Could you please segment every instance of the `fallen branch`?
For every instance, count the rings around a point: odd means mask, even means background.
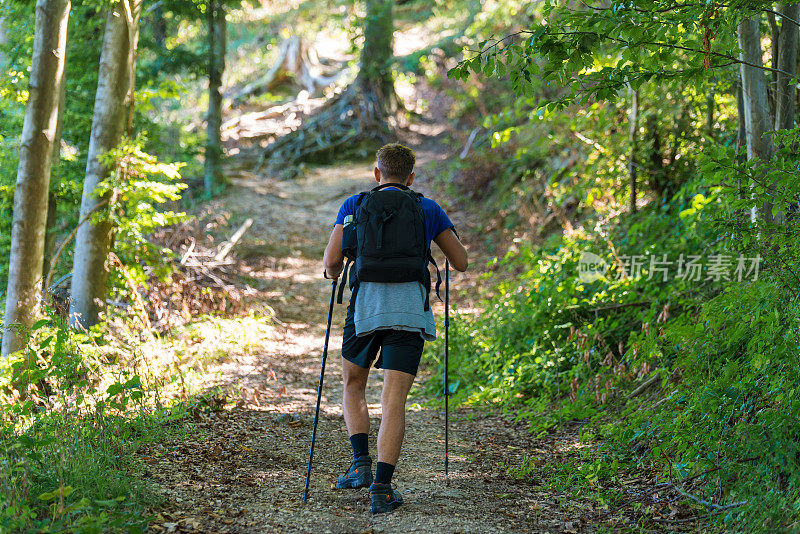
[[[705,515],[697,516],[691,518],[677,519],[652,518],[654,521],[668,523],[684,523],[697,521],[708,518],[721,513],[726,510],[746,505],[749,501],[739,501],[728,505],[722,506]]]
[[[639,386],[630,393],[627,397],[628,400],[632,399],[642,394],[652,387],[661,380],[661,376],[659,372]]]
[[[242,139],[254,140],[268,138],[275,138],[290,133],[302,124],[302,118],[312,114],[326,102],[325,98],[311,98],[306,90],[301,90],[295,99],[289,102],[271,107],[265,110],[240,115],[225,122],[221,127],[223,141]]]
[[[196,245],[196,241],[193,237],[192,240],[191,244],[188,248],[184,255],[182,257],[180,261],[180,265],[185,265],[187,261],[194,251]]]
[[[471,132],[465,145],[462,151],[459,156],[459,159],[464,159],[467,155],[472,144],[480,128],[474,128]]]
[[[191,260],[185,264],[183,264],[187,267],[192,268],[202,267],[209,268],[214,268],[230,266],[235,265],[237,261],[230,259],[219,261],[214,260],[208,261],[201,261]]]
[[[297,165],[301,162],[325,162],[354,150],[370,142],[378,144],[387,142],[393,136],[389,120],[396,120],[398,116],[391,108],[390,102],[396,102],[396,94],[383,95],[379,86],[371,82],[356,81],[345,90],[331,97],[309,117],[304,120],[299,128],[277,139],[267,146],[254,172],[259,172],[266,164],[275,172],[290,177],[297,174]]]
[[[686,478],[676,483],[666,482],[659,483],[642,492],[642,494],[651,494],[658,490],[667,487],[671,487],[679,491],[679,493],[684,494],[684,492],[678,488],[677,484],[685,485],[697,479],[722,469],[722,466],[717,466]],[[641,496],[628,500],[604,513],[601,517],[607,517],[627,506],[635,502],[640,502]],[[746,504],[747,500],[729,505],[719,506],[721,505],[710,505],[718,511],[729,508]],[[744,463],[756,460],[761,458],[761,456],[755,456],[735,460],[733,463]],[[700,501],[693,496],[690,497],[705,505],[705,501]],[[708,516],[702,516],[694,519],[701,519]],[[686,522],[690,520],[680,520]]]
[[[248,218],[237,230],[226,243],[223,244],[218,254],[213,258],[217,262],[221,262],[228,255],[231,250],[241,239],[248,228],[252,225],[254,221],[252,218]]]

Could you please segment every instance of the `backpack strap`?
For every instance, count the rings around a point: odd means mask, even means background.
[[[349,258],[346,263],[343,271],[341,277],[342,282],[339,287],[336,301],[339,305],[343,303],[343,297],[344,289],[348,282],[348,275],[352,265],[353,261]]]
[[[429,248],[428,253],[428,262],[433,264],[436,269],[437,276],[437,280],[436,284],[435,289],[436,294],[440,301],[442,300],[440,293],[440,287],[442,283],[442,279],[440,271],[437,263],[433,257]],[[425,310],[423,311],[427,311],[430,309],[429,298],[430,297],[426,297]]]

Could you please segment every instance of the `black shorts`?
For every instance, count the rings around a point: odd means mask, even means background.
[[[354,318],[354,303],[355,299],[351,296],[351,302],[348,307],[343,334],[342,356],[349,361],[363,368],[368,369],[380,351],[380,355],[375,363],[375,368],[380,368],[400,371],[416,376],[424,346],[424,341],[420,333],[400,330],[378,330],[366,336],[357,336],[355,331]]]

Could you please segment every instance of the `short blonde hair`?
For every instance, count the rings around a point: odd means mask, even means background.
[[[405,182],[413,171],[415,163],[415,154],[410,148],[398,143],[386,144],[376,152],[377,166],[384,178],[398,179]]]

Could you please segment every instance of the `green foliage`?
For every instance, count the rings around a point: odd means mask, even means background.
[[[668,303],[671,310],[690,309],[696,304],[688,295],[712,291],[690,281],[677,279],[661,284],[658,273],[644,269],[635,277],[623,277],[620,257],[639,255],[644,257],[666,255],[670,257],[701,252],[707,229],[697,223],[703,213],[684,217],[676,227],[677,211],[665,212],[659,209],[648,213],[607,235],[603,232],[585,232],[561,237],[555,236],[544,247],[514,246],[484,280],[492,287],[492,295],[481,306],[485,311],[476,317],[460,316],[452,330],[455,377],[465,384],[479,385],[469,400],[514,403],[535,400],[540,394],[554,399],[566,396],[572,390],[577,399],[603,397],[597,381],[610,388],[606,396],[613,395],[620,384],[630,384],[630,362],[626,357],[629,335],[642,329],[643,323],[655,323]],[[582,282],[579,276],[581,256],[585,251],[598,255],[608,267],[604,276],[593,282]],[[580,387],[569,387],[576,380]]]
[[[656,470],[668,481],[692,480],[692,497],[685,502],[738,531],[772,530],[786,527],[798,519],[797,495],[800,478],[800,451],[797,447],[800,379],[796,364],[800,335],[797,299],[793,281],[783,278],[779,263],[755,280],[704,282],[650,280],[645,270],[639,278],[615,279],[614,254],[711,254],[716,248],[712,221],[726,211],[719,193],[706,197],[698,194],[686,209],[652,209],[619,223],[607,240],[600,234],[553,238],[551,243],[540,248],[514,247],[483,281],[492,285],[494,294],[479,305],[480,315],[458,314],[451,322],[451,390],[457,402],[498,406],[530,422],[532,432],[545,432],[557,423],[576,419],[591,420],[581,438],[585,445],[600,444],[579,458],[545,467],[527,463],[508,466],[512,475],[545,481],[555,489],[591,493],[596,501],[608,505],[625,501],[610,488],[619,469]],[[578,278],[580,253],[590,249],[611,265],[605,276],[587,284]],[[657,375],[663,402],[656,403],[648,396],[626,399],[632,388]],[[427,394],[442,395],[442,376],[438,373],[427,385]],[[437,344],[432,364],[440,369],[441,346]]]
[[[665,202],[652,202],[636,215],[611,216],[625,200],[625,132],[614,131],[615,106],[596,103],[567,111],[535,111],[527,104],[517,105],[483,123],[493,129],[494,150],[510,150],[512,155],[502,164],[487,206],[508,206],[510,226],[520,234],[526,220],[516,218],[512,206],[524,206],[528,198],[549,197],[556,208],[579,199],[579,211],[570,217],[580,228],[551,235],[536,246],[519,237],[502,260],[493,262],[481,286],[488,288],[479,314],[459,314],[451,323],[451,388],[457,402],[495,405],[530,423],[531,431],[544,434],[556,424],[576,419],[590,421],[581,437],[588,452],[552,466],[528,462],[509,466],[509,473],[563,490],[581,493],[610,508],[628,500],[613,489],[620,469],[656,471],[673,483],[692,480],[692,493],[684,502],[705,516],[740,531],[783,529],[797,520],[797,407],[793,393],[800,385],[800,377],[790,363],[795,360],[798,334],[796,313],[797,158],[786,147],[770,166],[741,163],[723,130],[710,139],[700,137],[701,113],[688,120],[687,134],[671,136],[670,143],[683,139],[684,170],[674,167],[665,170],[673,191]],[[713,279],[705,268],[700,281],[651,279],[646,265],[639,277],[619,279],[621,256],[725,255],[735,263],[737,255],[763,258],[759,280]],[[611,130],[582,160],[557,172],[553,168],[563,138],[556,130],[566,123],[590,139]],[[606,266],[605,276],[583,283],[578,276],[582,251],[594,252]],[[630,391],[650,377],[660,377],[655,389],[665,401],[657,405],[647,396],[627,401]],[[750,221],[750,210],[760,208],[767,197],[775,204],[776,222]],[[777,136],[777,146],[792,147],[798,132],[786,131]],[[429,394],[442,395],[442,376],[438,373],[426,388]],[[664,115],[664,132],[680,121],[680,115]],[[691,92],[674,96],[679,109],[694,98]],[[441,369],[441,345],[436,345],[432,364]],[[705,148],[692,158],[692,143]],[[524,116],[537,123],[536,130],[525,125]]]
[[[725,7],[701,3],[686,5],[674,3],[664,6],[662,2],[653,0],[634,4],[617,4],[607,7],[576,6],[554,1],[545,2],[542,11],[542,20],[526,29],[499,39],[487,39],[479,43],[477,54],[466,59],[449,74],[463,80],[470,71],[488,76],[508,77],[516,93],[534,97],[543,89],[552,88],[557,93],[541,102],[555,108],[572,102],[587,103],[595,99],[613,99],[630,85],[636,90],[645,82],[675,82],[702,85],[711,73],[737,62],[736,24],[740,17],[749,15],[756,7],[745,4]]]
[[[738,163],[735,149],[723,146],[711,147],[701,160],[702,171],[708,178],[709,182],[717,184],[725,200],[716,219],[716,225],[721,235],[730,236],[737,249],[762,257],[773,272],[774,281],[787,288],[800,289],[800,253],[796,245],[800,227],[798,212],[800,161],[794,147],[800,134],[800,128],[772,133],[779,150],[776,158],[767,163],[756,160]],[[765,204],[770,212],[765,215],[764,210]],[[752,218],[753,213],[759,213],[758,217]]]
[[[155,269],[157,275],[164,276],[169,272],[170,267],[165,261],[172,252],[152,242],[149,237],[156,229],[178,223],[185,217],[183,213],[159,210],[159,205],[170,202],[174,203],[180,199],[180,193],[187,185],[179,182],[181,165],[160,163],[154,156],[141,151],[142,137],[134,140],[124,140],[120,147],[101,157],[103,163],[115,169],[109,177],[98,186],[97,195],[102,196],[108,195],[109,201],[108,216],[115,229],[115,252],[127,267],[126,274],[133,280],[126,280],[117,269],[111,281],[116,290],[128,291],[134,279],[137,285],[146,282],[151,269]]]
[[[757,282],[734,285],[704,304],[697,318],[685,317],[669,325],[661,335],[652,334],[645,340],[660,356],[660,363],[680,370],[683,379],[679,383],[666,385],[665,403],[656,409],[635,402],[625,408],[625,425],[604,425],[599,432],[619,455],[637,461],[631,450],[646,450],[645,461],[663,462],[664,474],[679,479],[695,477],[705,493],[702,497],[716,503],[745,503],[724,512],[724,519],[744,531],[780,528],[798,519],[797,496],[800,479],[800,449],[797,445],[800,377],[796,364],[796,352],[800,335],[796,297],[769,279]]]
[[[89,341],[85,335],[75,334],[56,319],[44,319],[33,325],[27,349],[1,363],[0,374],[0,532],[58,532],[143,531],[148,521],[141,504],[157,499],[148,487],[133,478],[139,469],[133,454],[143,443],[164,436],[169,424],[185,416],[181,408],[151,407],[147,401],[145,388],[139,376],[115,371],[113,379],[102,381],[97,377],[109,374],[108,362],[93,357],[79,346]]]

